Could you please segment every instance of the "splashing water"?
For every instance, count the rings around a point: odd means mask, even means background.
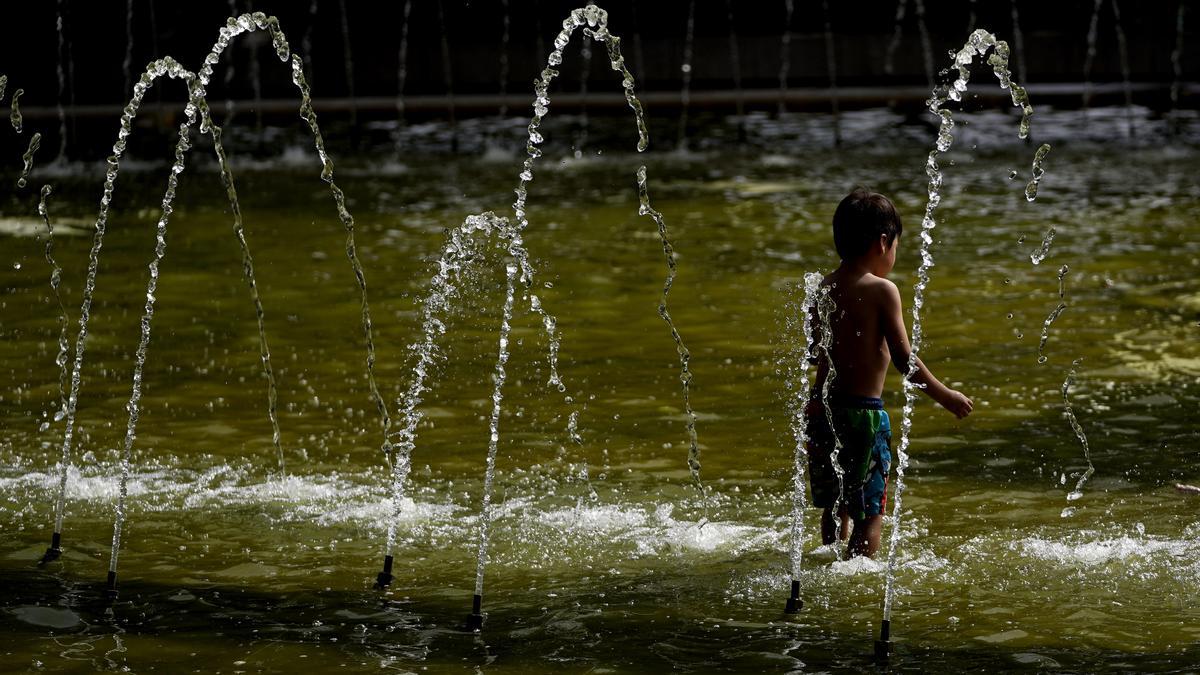
[[[1067,307],[1065,300],[1065,278],[1069,270],[1068,265],[1062,265],[1058,272],[1059,292],[1059,302],[1056,308],[1048,315],[1043,324],[1038,350],[1038,364],[1046,363],[1048,359],[1044,354],[1044,350],[1049,338],[1049,332],[1051,325]]]
[[[690,0],[689,5],[681,67],[681,85],[680,100],[681,110],[679,116],[677,150],[687,151],[687,126],[690,101],[690,90],[694,41],[694,35],[696,0]]]
[[[803,517],[805,502],[805,467],[807,463],[808,419],[805,410],[811,398],[811,390],[809,382],[809,364],[815,357],[809,337],[812,333],[812,313],[815,309],[822,275],[814,272],[804,276],[804,296],[800,304],[791,303],[788,309],[785,329],[790,349],[786,360],[785,387],[789,417],[789,426],[795,440],[793,473],[792,480],[793,486],[789,554],[791,577],[794,589],[793,596],[797,596],[803,552]]]
[[[199,112],[202,133],[212,133],[228,194],[235,213],[235,229],[242,245],[244,269],[248,276],[253,274],[249,252],[241,235],[240,210],[236,204],[236,191],[232,189],[232,178],[219,141],[220,131],[212,122],[204,88],[211,79],[213,67],[231,40],[243,32],[264,29],[271,31],[273,45],[280,60],[291,65],[292,80],[301,93],[300,115],[310,127],[322,166],[321,177],[329,186],[340,219],[347,232],[346,250],[360,289],[364,333],[366,338],[368,381],[380,411],[385,431],[390,427],[390,419],[374,378],[374,345],[364,276],[354,245],[353,217],[346,208],[344,195],[333,181],[333,164],[326,152],[311,100],[300,57],[292,54],[275,18],[257,12],[228,19],[199,73],[193,75],[168,56],[152,62],[134,87],[133,97],[123,112],[119,134],[110,157],[85,281],[71,382],[71,392],[67,400],[67,421],[62,453],[68,458],[72,443],[90,311],[103,240],[121,157],[124,153],[135,117],[145,95],[156,79],[165,75],[186,81],[189,89],[187,119],[182,125],[168,192],[172,198],[183,158],[190,147],[186,137]],[[150,282],[156,285],[158,261],[165,250],[165,228],[171,201],[164,197],[164,209]],[[132,444],[132,432],[136,424],[136,399],[140,397],[140,371],[135,374],[135,392],[130,405],[131,420],[127,428],[127,442]],[[61,532],[63,520],[62,497],[66,487],[66,471],[60,477],[58,506],[56,513],[55,541]],[[260,342],[265,361],[270,360],[255,285],[250,281],[259,316]],[[143,339],[148,343],[153,306],[153,288],[147,294],[147,312],[143,319]],[[277,425],[273,419],[274,437],[281,457]],[[119,528],[115,528],[114,551],[118,548]],[[267,375],[274,392],[273,374],[268,366]],[[273,413],[275,401],[272,393],[269,410]],[[123,475],[128,472],[128,466],[123,466]]]
[[[659,315],[668,325],[680,362],[680,380],[682,384],[683,400],[689,445],[687,463],[693,479],[697,486],[703,499],[705,494],[704,487],[700,480],[700,455],[696,427],[696,417],[690,402],[690,390],[693,377],[689,365],[691,356],[674,324],[673,320],[668,310],[668,296],[676,278],[677,268],[674,251],[668,236],[666,223],[662,215],[651,206],[648,192],[646,166],[640,166],[637,173],[640,206],[638,214],[648,216],[656,223],[668,269],[658,308]]]
[[[513,312],[514,296],[510,292],[506,297],[503,307],[498,342],[499,347],[495,373],[492,400],[493,406],[489,422],[489,435],[479,528],[476,576],[474,590],[474,595],[482,599],[491,517],[491,493],[495,472],[495,463],[499,439],[499,424],[501,412],[502,392],[506,377],[506,366],[508,359],[508,344]],[[506,288],[513,288],[518,272],[518,264],[511,263],[506,266]]]
[[[895,574],[901,529],[904,476],[907,466],[912,422],[918,387],[912,380],[918,371],[918,356],[923,340],[921,313],[924,303],[924,291],[929,282],[929,271],[935,265],[930,248],[934,240],[931,231],[937,225],[935,214],[941,200],[942,173],[937,160],[939,155],[950,150],[953,140],[954,119],[951,111],[943,108],[949,101],[960,101],[970,78],[970,66],[976,57],[992,52],[987,60],[1002,89],[1009,90],[1013,105],[1022,109],[1022,117],[1019,124],[1018,137],[1025,140],[1029,134],[1029,121],[1033,111],[1026,89],[1011,80],[1008,63],[1010,53],[1008,44],[986,30],[976,29],[962,48],[954,54],[954,65],[959,75],[953,83],[939,87],[927,102],[928,109],[941,119],[935,148],[929,152],[926,164],[928,179],[928,199],[922,224],[920,251],[921,261],[914,286],[912,340],[908,371],[902,381],[905,401],[901,426],[901,438],[897,450],[897,478],[893,501],[892,530],[889,538],[882,628],[883,639],[887,639],[895,593]]]
[[[41,190],[37,211],[46,228],[45,258],[51,269],[50,284],[55,301],[60,311],[60,333],[58,342],[59,350],[54,361],[59,370],[59,405],[54,417],[56,422],[61,420],[65,414],[67,395],[67,381],[68,375],[66,366],[69,352],[69,321],[68,314],[61,296],[60,289],[62,271],[53,256],[54,244],[54,231],[48,208],[48,199],[52,192],[51,185],[44,185]],[[64,458],[64,463],[68,458]]]
[[[220,174],[233,217],[233,230],[241,251],[243,271],[254,305],[259,336],[260,357],[268,383],[268,416],[272,429],[272,438],[281,474],[287,472],[277,412],[278,400],[277,382],[271,360],[265,325],[265,315],[257,285],[253,261],[245,235],[243,218],[232,173],[222,142],[222,129],[212,121],[207,104],[201,107],[201,131],[210,133],[220,169]],[[200,76],[202,86],[206,86],[212,70],[207,73],[202,69]],[[212,53],[219,57],[226,46],[222,45],[219,51],[215,45]],[[217,44],[221,45],[220,38]]]
[[[1038,343],[1038,363],[1046,363],[1047,358],[1044,353],[1046,342],[1050,340],[1050,325],[1067,307],[1067,264],[1058,269],[1058,306],[1046,317],[1045,321],[1042,325],[1042,339]]]
[[[129,417],[124,441],[120,456],[120,478],[109,566],[109,588],[114,589],[119,556],[121,535],[125,519],[132,450],[139,418],[139,404],[142,396],[143,372],[151,334],[160,264],[166,251],[166,229],[173,210],[172,204],[177,191],[179,176],[184,169],[186,155],[191,146],[190,132],[197,119],[197,111],[208,106],[203,99],[203,88],[195,74],[185,69],[168,56],[152,63],[139,84],[148,87],[152,82],[151,73],[158,75],[166,74],[173,79],[183,80],[188,87],[189,102],[185,109],[186,120],[179,125],[179,137],[175,149],[175,159],[168,177],[168,185],[161,203],[161,214],[156,227],[156,241],[153,259],[149,265],[149,278],[138,346],[135,353],[132,393],[126,407]]]
[[[1040,182],[1045,174],[1044,162],[1051,149],[1050,144],[1042,144],[1035,153],[1032,163],[1032,177],[1025,189],[1025,196],[1027,201],[1032,202],[1036,199],[1038,192]]]
[[[6,91],[8,78],[7,75],[0,75],[0,101],[2,101],[5,95]]]
[[[32,170],[34,157],[36,153],[40,148],[42,135],[38,132],[31,137],[27,150],[22,156],[23,168],[17,182],[18,188],[24,188],[27,184],[27,179]]]
[[[508,242],[508,251],[514,261],[506,267],[506,282],[493,402],[483,499],[484,509],[481,515],[473,620],[482,620],[480,612],[484,574],[487,561],[488,529],[495,454],[499,437],[498,429],[508,344],[508,334],[517,282],[521,282],[529,299],[531,309],[542,317],[551,341],[551,384],[557,386],[560,392],[566,389],[556,373],[557,339],[553,318],[546,314],[536,296],[529,292],[535,276],[521,237],[529,222],[527,218],[528,183],[533,180],[534,161],[543,154],[539,146],[544,140],[539,128],[549,108],[549,85],[559,73],[554,67],[561,65],[563,52],[575,30],[582,28],[585,36],[606,45],[611,69],[619,74],[627,103],[634,113],[638,131],[638,152],[644,151],[648,144],[648,133],[641,103],[634,93],[634,78],[626,66],[620,48],[620,38],[608,31],[608,13],[592,3],[585,7],[573,10],[564,21],[539,79],[535,81],[534,114],[528,126],[527,157],[523,160],[513,208],[515,218],[502,233]],[[638,168],[639,214],[651,216],[659,226],[669,270],[659,313],[667,320],[681,356],[684,405],[688,415],[689,441],[689,466],[698,480],[699,459],[689,398],[690,372],[687,368],[686,351],[666,311],[665,297],[674,277],[674,260],[663,218],[649,205],[644,166]],[[578,437],[575,426],[577,414],[568,418],[568,435]]]
[[[826,422],[834,442],[830,457],[831,465],[837,480],[838,488],[837,498],[832,508],[834,527],[834,540],[832,544],[839,560],[841,558],[841,550],[840,546],[842,530],[840,514],[844,501],[844,469],[839,460],[843,446],[834,424],[831,402],[831,395],[833,384],[837,377],[837,373],[832,356],[833,335],[832,316],[836,306],[832,298],[830,286],[820,286],[816,301],[816,306],[820,338],[817,345],[820,351],[822,362],[826,367],[825,376],[821,388],[821,400]]]
[[[790,56],[791,27],[794,11],[794,0],[784,0],[785,16],[781,38],[781,49],[779,78],[779,96],[777,113],[781,114],[786,112],[786,99],[788,91],[788,79],[791,61]]]
[[[1039,248],[1030,253],[1031,262],[1035,265],[1040,264],[1048,255],[1050,247],[1054,239],[1056,232],[1055,226],[1050,226],[1045,235]]]
[[[1078,480],[1074,490],[1067,495],[1067,501],[1076,501],[1083,497],[1082,488],[1090,477],[1096,472],[1090,456],[1090,447],[1086,436],[1074,413],[1072,405],[1069,399],[1069,391],[1075,379],[1077,372],[1077,368],[1083,359],[1077,359],[1072,362],[1072,366],[1067,375],[1061,388],[1064,405],[1064,413],[1068,420],[1071,427],[1083,448],[1088,467]],[[1075,512],[1069,507],[1062,511],[1062,517],[1068,517]]]
[[[460,226],[449,231],[428,292],[422,303],[422,339],[409,347],[415,361],[412,369],[413,377],[404,395],[396,401],[399,426],[384,445],[393,452],[388,458],[392,465],[391,500],[392,518],[388,519],[385,556],[392,556],[396,537],[396,525],[400,519],[404,498],[406,481],[411,467],[411,456],[416,444],[418,426],[422,417],[419,407],[425,393],[430,387],[426,383],[438,363],[437,339],[446,332],[445,316],[450,310],[452,301],[459,291],[459,281],[480,252],[476,243],[477,235],[491,236],[507,229],[508,222],[491,212],[478,215],[468,216]]]
[[[52,269],[50,279],[51,289],[60,311],[60,322],[59,349],[55,362],[59,370],[59,404],[54,416],[54,422],[61,421],[67,414],[67,363],[69,351],[69,318],[60,293],[61,270],[53,256],[53,226],[49,215],[47,202],[52,190],[51,185],[45,185],[41,190],[37,209],[46,227],[47,235],[45,258]],[[64,511],[66,476],[70,466],[69,452],[64,448],[59,464],[61,487],[57,497],[55,506],[57,515]],[[57,537],[43,559],[47,561],[57,558],[58,548]],[[61,523],[54,532],[60,536],[61,530]]]
[[[10,104],[11,105],[10,122],[15,132],[19,135],[23,130],[23,118],[19,106],[19,99],[24,93],[24,88],[19,88],[14,91]]]

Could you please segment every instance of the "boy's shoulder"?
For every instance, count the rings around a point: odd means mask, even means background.
[[[860,292],[866,292],[872,295],[877,295],[881,298],[899,296],[899,290],[895,283],[886,278],[867,273],[852,279],[847,279],[836,271],[825,276],[822,282],[822,286],[830,286],[836,289],[853,289]]]

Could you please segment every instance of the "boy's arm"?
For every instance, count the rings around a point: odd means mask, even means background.
[[[902,314],[901,298],[895,283],[885,280],[882,286],[883,297],[881,323],[883,333],[891,354],[892,362],[902,375],[908,376],[910,358],[915,359],[916,371],[911,380],[936,402],[960,419],[966,417],[973,410],[973,402],[963,394],[947,387],[937,379],[918,357],[913,356]]]

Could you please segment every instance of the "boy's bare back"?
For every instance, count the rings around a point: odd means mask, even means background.
[[[823,279],[822,285],[828,287],[834,304],[829,321],[833,337],[830,352],[835,372],[831,387],[833,391],[856,396],[878,398],[882,395],[888,364],[893,364],[901,374],[908,374],[911,349],[902,311],[901,296],[895,284],[886,278],[895,265],[901,230],[891,202],[884,197],[859,188],[838,206],[841,216],[835,214],[835,238],[842,260],[841,265]],[[911,379],[931,398],[959,418],[965,417],[973,410],[973,402],[963,394],[945,386],[917,358],[916,371]],[[895,230],[886,228],[879,234],[857,227],[861,221],[869,221],[880,208],[895,219]],[[823,388],[828,372],[828,363],[820,359],[816,385]],[[814,319],[812,345],[820,342],[821,321]],[[839,227],[839,219],[850,224]]]
[[[830,288],[830,296],[836,308],[831,312],[832,339],[831,356],[836,371],[832,387],[836,391],[863,397],[881,397],[891,354],[885,332],[887,321],[885,317],[891,296],[900,297],[893,282],[870,273],[840,268],[824,278],[822,285]],[[826,373],[819,372],[818,381],[822,383]]]

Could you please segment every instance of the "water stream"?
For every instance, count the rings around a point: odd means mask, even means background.
[[[160,265],[166,250],[166,232],[178,186],[179,176],[184,170],[187,153],[191,146],[190,133],[200,109],[207,107],[201,84],[196,76],[169,57],[152,62],[139,82],[143,92],[151,86],[156,78],[164,76],[184,81],[188,88],[188,104],[184,109],[186,120],[179,125],[179,137],[175,147],[175,158],[168,177],[168,183],[161,202],[161,213],[156,226],[156,241],[153,260],[149,264],[149,278],[146,290],[144,311],[140,324],[140,336],[134,359],[132,392],[126,407],[129,416],[119,461],[120,477],[108,571],[107,587],[110,597],[115,597],[117,572],[122,531],[126,517],[126,505],[131,467],[131,456],[140,414],[140,402],[143,391],[143,372],[151,335]]]
[[[1082,489],[1087,481],[1095,472],[1095,468],[1092,462],[1090,448],[1087,438],[1075,414],[1069,398],[1069,391],[1074,382],[1081,359],[1075,359],[1061,387],[1065,415],[1072,429],[1083,448],[1087,469],[1079,478],[1074,489],[1066,496],[1069,502],[1077,501],[1083,497]],[[1062,517],[1069,517],[1075,513],[1075,508],[1066,506],[1061,513]],[[1063,475],[1064,483],[1067,476]]]
[[[794,0],[784,0],[785,17],[781,34],[779,81],[779,96],[777,113],[781,114],[786,112],[786,101],[788,90],[788,81],[791,58],[790,52],[791,28],[794,11]]]
[[[67,90],[66,60],[70,47],[65,37],[64,22],[64,0],[56,0],[56,28],[58,44],[57,76],[58,86],[56,105],[56,111],[59,123],[59,147],[55,162],[66,160],[67,136],[67,130],[66,113],[64,100]],[[72,100],[74,95],[72,90],[71,96]],[[73,72],[73,63],[71,67]]]
[[[340,219],[347,233],[346,252],[360,290],[363,328],[366,340],[368,384],[382,419],[385,437],[392,423],[374,377],[375,350],[364,274],[356,253],[353,217],[346,208],[344,195],[333,180],[333,164],[326,151],[311,102],[300,56],[292,54],[275,18],[257,13],[229,19],[199,72],[195,76],[168,56],[152,62],[134,89],[134,94],[121,119],[121,128],[111,156],[89,261],[72,373],[62,453],[69,459],[74,431],[88,323],[105,228],[121,158],[143,97],[157,78],[164,76],[184,80],[189,86],[189,102],[185,110],[188,119],[180,127],[180,138],[176,146],[176,158],[163,201],[163,214],[158,226],[155,260],[151,264],[151,273],[134,375],[134,388],[128,408],[130,415],[121,462],[122,487],[119,493],[110,574],[110,590],[114,587],[117,555],[124,516],[125,485],[129,470],[129,457],[135,436],[141,388],[141,373],[149,340],[159,262],[165,250],[165,230],[178,179],[190,143],[187,135],[199,116],[202,133],[212,133],[226,189],[234,215],[234,229],[243,253],[243,269],[250,285],[258,320],[261,354],[269,385],[269,409],[276,451],[283,470],[283,456],[276,413],[276,388],[265,332],[262,306],[253,277],[253,265],[245,239],[232,178],[220,139],[220,129],[212,122],[204,92],[221,54],[235,37],[248,31],[269,29],[277,56],[286,64],[290,60],[292,79],[301,94],[300,113],[313,135],[315,147],[322,162],[321,177],[328,185]],[[58,505],[52,551],[58,551],[63,521],[62,496],[66,489],[68,461],[60,466]]]
[[[677,138],[677,150],[686,151],[688,142],[687,132],[688,116],[690,104],[690,90],[693,66],[692,62],[693,56],[696,0],[689,0],[688,10],[685,28],[685,35],[682,58],[680,68],[681,76],[680,107]]]
[[[1059,302],[1055,309],[1051,311],[1044,321],[1037,351],[1037,357],[1038,363],[1046,363],[1048,358],[1044,353],[1045,347],[1049,339],[1049,334],[1050,328],[1053,323],[1067,307],[1065,299],[1065,278],[1069,270],[1068,265],[1062,265],[1058,272],[1058,280],[1059,288],[1058,292]]]
[[[23,167],[17,182],[18,189],[26,187],[28,178],[33,168],[34,156],[40,148],[42,136],[40,132],[36,132],[31,136],[27,149],[22,156]]]
[[[914,286],[912,340],[907,374],[902,380],[905,400],[902,417],[900,441],[897,448],[897,475],[893,501],[892,528],[889,539],[880,643],[887,643],[890,639],[890,622],[896,592],[895,577],[898,550],[901,536],[902,502],[915,403],[919,388],[911,379],[918,371],[918,357],[923,341],[921,318],[925,289],[930,279],[929,273],[934,264],[931,248],[934,241],[932,231],[937,225],[935,214],[940,203],[943,177],[937,158],[952,149],[954,124],[953,113],[944,107],[948,102],[961,100],[970,79],[970,66],[977,56],[982,57],[991,49],[987,62],[992,68],[1001,88],[1010,91],[1012,103],[1023,110],[1017,136],[1023,140],[1029,136],[1029,121],[1033,111],[1027,92],[1022,86],[1012,81],[1008,66],[1010,53],[1008,44],[985,30],[977,28],[967,42],[954,56],[954,65],[959,74],[954,83],[937,88],[927,103],[929,111],[940,118],[937,142],[927,157],[928,195],[920,236],[920,264]]]
[[[842,140],[841,123],[837,77],[836,47],[834,34],[832,30],[828,0],[822,0],[822,10],[824,30],[824,39],[827,71],[831,95],[830,101],[833,125],[833,137],[835,145],[841,145]]]
[[[397,149],[399,150],[400,135],[399,130],[405,123],[405,103],[404,99],[408,70],[408,48],[411,10],[412,6],[412,0],[405,0],[402,13],[402,23],[400,29],[400,35],[398,53],[396,105],[397,113]]]
[[[24,88],[18,88],[13,93],[10,105],[10,123],[16,133],[20,134],[23,130],[23,118],[19,106],[19,99],[24,93]]]
[[[1119,7],[1118,0],[1110,0],[1114,21],[1114,29],[1116,34],[1120,67],[1122,75],[1122,85],[1124,97],[1128,136],[1131,138],[1135,136],[1135,125],[1133,107],[1133,98],[1129,60],[1128,45]]]
[[[792,299],[785,306],[784,340],[787,347],[784,360],[785,407],[788,411],[788,423],[795,442],[793,457],[791,514],[791,523],[789,531],[789,567],[791,578],[791,591],[786,607],[788,612],[796,612],[801,608],[800,589],[804,541],[804,521],[806,477],[805,472],[808,462],[808,418],[806,411],[812,395],[809,377],[809,367],[816,355],[811,338],[813,331],[812,315],[815,310],[822,277],[818,272],[804,274],[802,299],[799,303]]]

